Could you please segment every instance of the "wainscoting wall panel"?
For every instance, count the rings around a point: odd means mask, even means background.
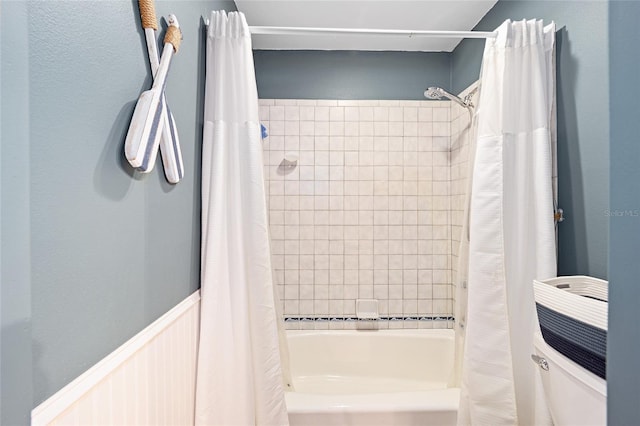
[[[200,306],[200,295],[198,290],[145,329],[32,411],[32,425],[190,425],[194,423],[195,386]]]

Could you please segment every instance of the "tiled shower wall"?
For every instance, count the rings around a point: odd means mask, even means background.
[[[355,328],[356,299],[377,299],[382,320],[377,323],[380,328],[452,327],[453,310],[451,216],[451,107],[449,101],[352,101],[320,100],[265,100],[260,101],[261,120],[269,135],[264,141],[265,172],[274,270],[288,328]],[[297,165],[288,165],[284,160],[285,156],[298,157]]]

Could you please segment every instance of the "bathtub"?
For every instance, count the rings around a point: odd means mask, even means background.
[[[459,400],[459,389],[447,386],[453,366],[454,330],[419,329],[415,330],[392,330],[360,331],[354,330],[308,331],[288,330],[288,338],[294,391],[287,392],[286,399],[291,426],[361,425],[372,426],[405,425],[455,425]]]

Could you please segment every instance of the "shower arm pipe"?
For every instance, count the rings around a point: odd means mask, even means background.
[[[255,35],[334,35],[338,34],[365,35],[385,35],[413,37],[457,38],[472,38],[479,39],[496,38],[497,32],[463,31],[414,30],[365,29],[347,28],[298,27],[253,26],[249,26],[250,32]],[[209,26],[209,19],[203,18],[206,25]]]

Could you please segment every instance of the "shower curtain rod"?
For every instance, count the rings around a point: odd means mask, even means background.
[[[360,34],[367,35],[385,35],[415,37],[459,38],[473,38],[477,39],[496,38],[497,32],[463,31],[411,30],[366,29],[344,28],[301,27],[283,27],[261,26],[250,26],[249,28],[252,34],[259,35],[306,35],[315,34],[320,35],[351,34],[356,35]],[[206,25],[209,26],[209,20],[203,18]]]

